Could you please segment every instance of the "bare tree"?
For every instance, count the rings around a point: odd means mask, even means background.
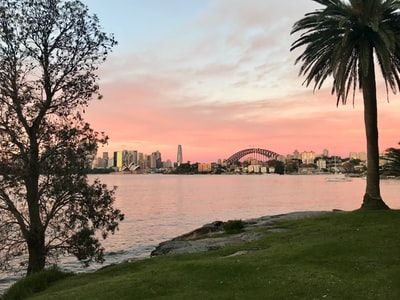
[[[94,131],[82,118],[82,114],[89,101],[95,96],[99,97],[96,71],[116,42],[113,37],[102,32],[97,17],[89,15],[88,8],[79,1],[45,0],[0,0],[0,235],[0,267],[5,269],[19,256],[27,258],[27,274],[42,270],[46,264],[64,254],[73,254],[85,264],[95,261],[103,262],[103,250],[99,236],[106,238],[109,233],[114,233],[123,217],[120,211],[113,207],[115,188],[111,189],[97,180],[89,182],[86,171],[89,159],[96,153],[98,145],[107,142],[107,137]]]

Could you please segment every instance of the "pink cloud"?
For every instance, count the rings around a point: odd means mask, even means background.
[[[311,1],[282,0],[278,5],[272,5],[269,1],[253,0],[251,5],[241,0],[222,0],[212,3],[200,17],[170,35],[141,46],[139,50],[122,49],[115,52],[100,70],[102,101],[94,101],[87,110],[87,119],[96,130],[106,132],[110,137],[109,145],[99,151],[136,150],[149,153],[159,150],[165,159],[176,160],[177,145],[182,144],[184,152],[184,160],[207,162],[225,158],[238,151],[251,146],[264,148],[286,155],[294,150],[322,152],[325,147],[333,153],[345,156],[351,151],[365,151],[365,144],[362,99],[358,94],[354,108],[350,100],[348,105],[336,107],[336,97],[330,94],[331,85],[327,81],[323,89],[314,93],[311,87],[307,88],[301,85],[304,79],[298,77],[299,66],[293,66],[297,53],[290,53],[289,48],[294,38],[289,35],[291,25],[306,12],[311,10],[316,4]],[[400,139],[397,128],[399,123],[400,100],[398,96],[391,96],[391,103],[387,104],[384,87],[380,85],[379,117],[381,150],[396,145]]]
[[[322,91],[314,94],[310,91],[285,99],[266,99],[255,101],[244,101],[240,103],[187,103],[183,105],[178,101],[172,101],[168,106],[159,95],[142,87],[128,86],[121,85],[117,90],[122,94],[114,93],[113,97],[119,98],[117,103],[107,100],[107,94],[104,101],[93,103],[88,112],[88,118],[94,128],[109,133],[111,138],[109,146],[104,149],[122,150],[126,148],[149,153],[159,150],[163,153],[163,158],[175,160],[177,144],[182,144],[185,150],[185,160],[204,162],[215,161],[219,158],[226,158],[238,151],[251,145],[271,150],[283,154],[291,153],[294,149],[321,152],[325,148],[342,155],[346,155],[351,151],[365,151],[365,142],[362,109],[361,105],[351,105],[335,107],[335,98]],[[397,119],[392,112],[400,106],[396,103],[383,105],[381,115],[381,150],[397,143],[396,133],[392,125]],[[142,100],[130,101],[134,98]]]

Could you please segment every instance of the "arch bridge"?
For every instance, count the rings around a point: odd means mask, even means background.
[[[238,161],[242,158],[246,156],[254,154],[255,158],[259,156],[264,157],[268,159],[277,159],[279,155],[279,154],[269,150],[258,148],[249,148],[237,152],[229,157],[226,161],[227,163],[232,164]]]

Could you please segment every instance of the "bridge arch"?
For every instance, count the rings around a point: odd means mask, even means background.
[[[258,148],[249,148],[237,152],[229,157],[226,161],[226,162],[231,164],[236,162],[240,160],[242,158],[248,155],[253,154],[258,154],[263,156],[269,159],[277,159],[279,155],[279,154],[269,150]]]

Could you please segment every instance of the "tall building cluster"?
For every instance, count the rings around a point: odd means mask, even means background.
[[[114,152],[112,157],[110,157],[108,152],[103,152],[102,156],[97,158],[93,161],[92,168],[95,169],[102,169],[113,168],[119,171],[130,171],[141,170],[169,168],[181,165],[183,161],[182,146],[178,144],[177,156],[177,160],[175,164],[170,161],[172,160],[162,161],[161,153],[158,150],[150,154],[146,154],[139,152],[136,150],[128,150],[118,151]]]
[[[103,152],[102,156],[97,158],[93,163],[93,168],[114,168],[119,171],[133,171],[140,168],[141,170],[150,169],[155,169],[168,168],[173,166],[170,160],[163,162],[161,157],[161,153],[157,151],[150,154],[146,154],[139,152],[136,150],[124,150],[114,152],[112,157],[110,157],[108,152]]]

